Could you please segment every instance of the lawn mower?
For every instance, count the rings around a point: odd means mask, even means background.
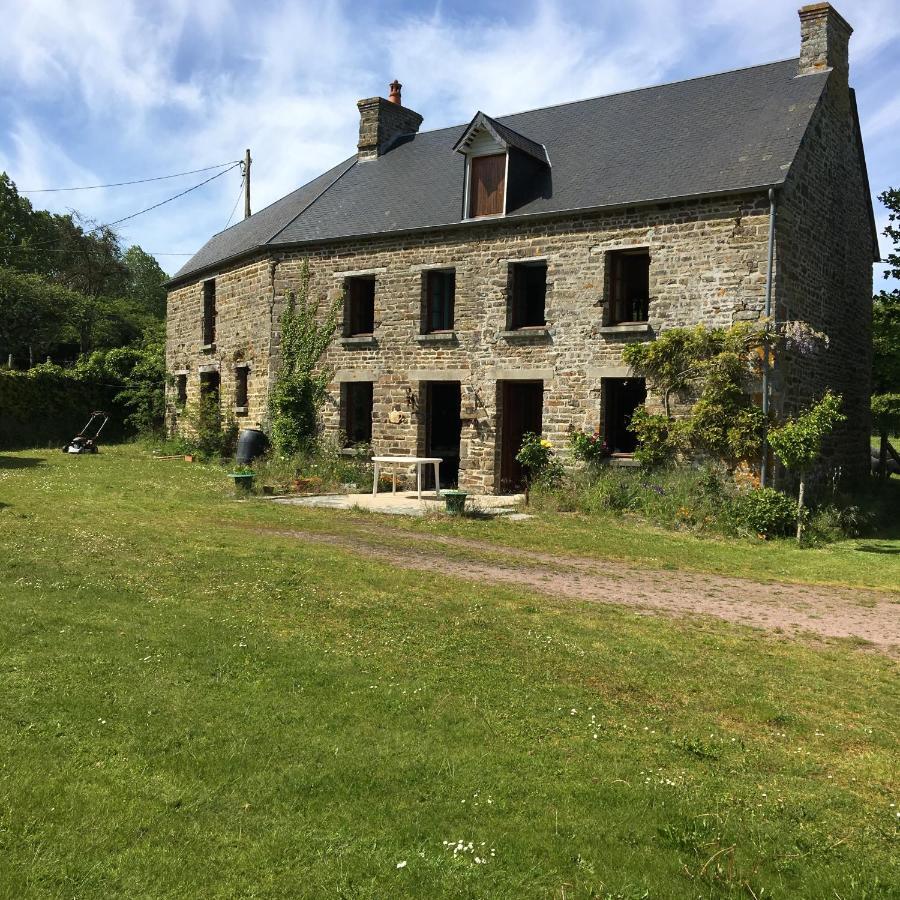
[[[107,414],[101,411],[94,411],[89,420],[80,433],[68,442],[65,446],[61,448],[63,452],[73,454],[98,453],[97,441],[102,430],[107,423],[109,418]]]

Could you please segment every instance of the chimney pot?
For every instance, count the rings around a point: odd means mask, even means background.
[[[389,99],[374,97],[358,101],[357,105],[360,112],[360,125],[357,157],[361,161],[374,159],[389,151],[400,138],[417,133],[422,122],[422,116],[414,111],[403,106],[401,102],[401,84],[396,80],[390,84],[391,91]]]

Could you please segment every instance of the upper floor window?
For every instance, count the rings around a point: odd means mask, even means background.
[[[468,214],[469,218],[500,214],[504,213],[506,169],[507,158],[505,153],[480,156],[471,156],[469,160],[470,180]]]
[[[611,251],[608,258],[609,266],[609,325],[625,323],[646,322],[649,316],[649,277],[650,255],[647,249]]]
[[[215,343],[216,333],[216,283],[214,278],[203,282],[203,339],[202,343],[205,345],[211,345]]]
[[[372,335],[374,327],[375,276],[348,277],[345,282],[344,323],[344,336],[365,335]]]
[[[510,265],[510,294],[508,308],[507,327],[511,330],[527,327],[544,326],[546,322],[545,315],[547,265],[544,261],[536,262],[515,263]]]
[[[455,270],[428,270],[423,275],[424,299],[422,325],[422,333],[454,330],[455,281]]]

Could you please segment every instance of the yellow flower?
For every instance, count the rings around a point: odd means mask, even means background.
[[[546,439],[541,439],[540,443],[542,447],[546,448],[550,449],[552,445],[550,441]]]

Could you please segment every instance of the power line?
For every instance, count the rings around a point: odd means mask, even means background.
[[[41,253],[65,253],[88,252],[88,249],[75,247],[69,248],[45,248],[39,245],[10,245],[6,246],[0,246],[0,251],[40,252]],[[189,252],[167,252],[145,251],[145,253],[155,256],[191,256],[195,253]]]
[[[228,229],[234,216],[235,212],[243,194],[245,181],[247,176],[246,171],[242,178],[237,198],[227,222],[224,230]]]
[[[193,186],[169,198],[137,212],[106,224],[97,226],[89,231],[84,233],[89,234],[107,227],[111,228],[175,200],[203,186],[242,165],[242,161],[237,161],[228,168]]]
[[[170,175],[152,177],[116,183],[70,187],[35,189],[17,189],[19,194],[53,192],[80,191],[132,185],[175,178],[197,173],[209,171],[227,166],[232,166],[241,161],[229,161],[224,163]]]

